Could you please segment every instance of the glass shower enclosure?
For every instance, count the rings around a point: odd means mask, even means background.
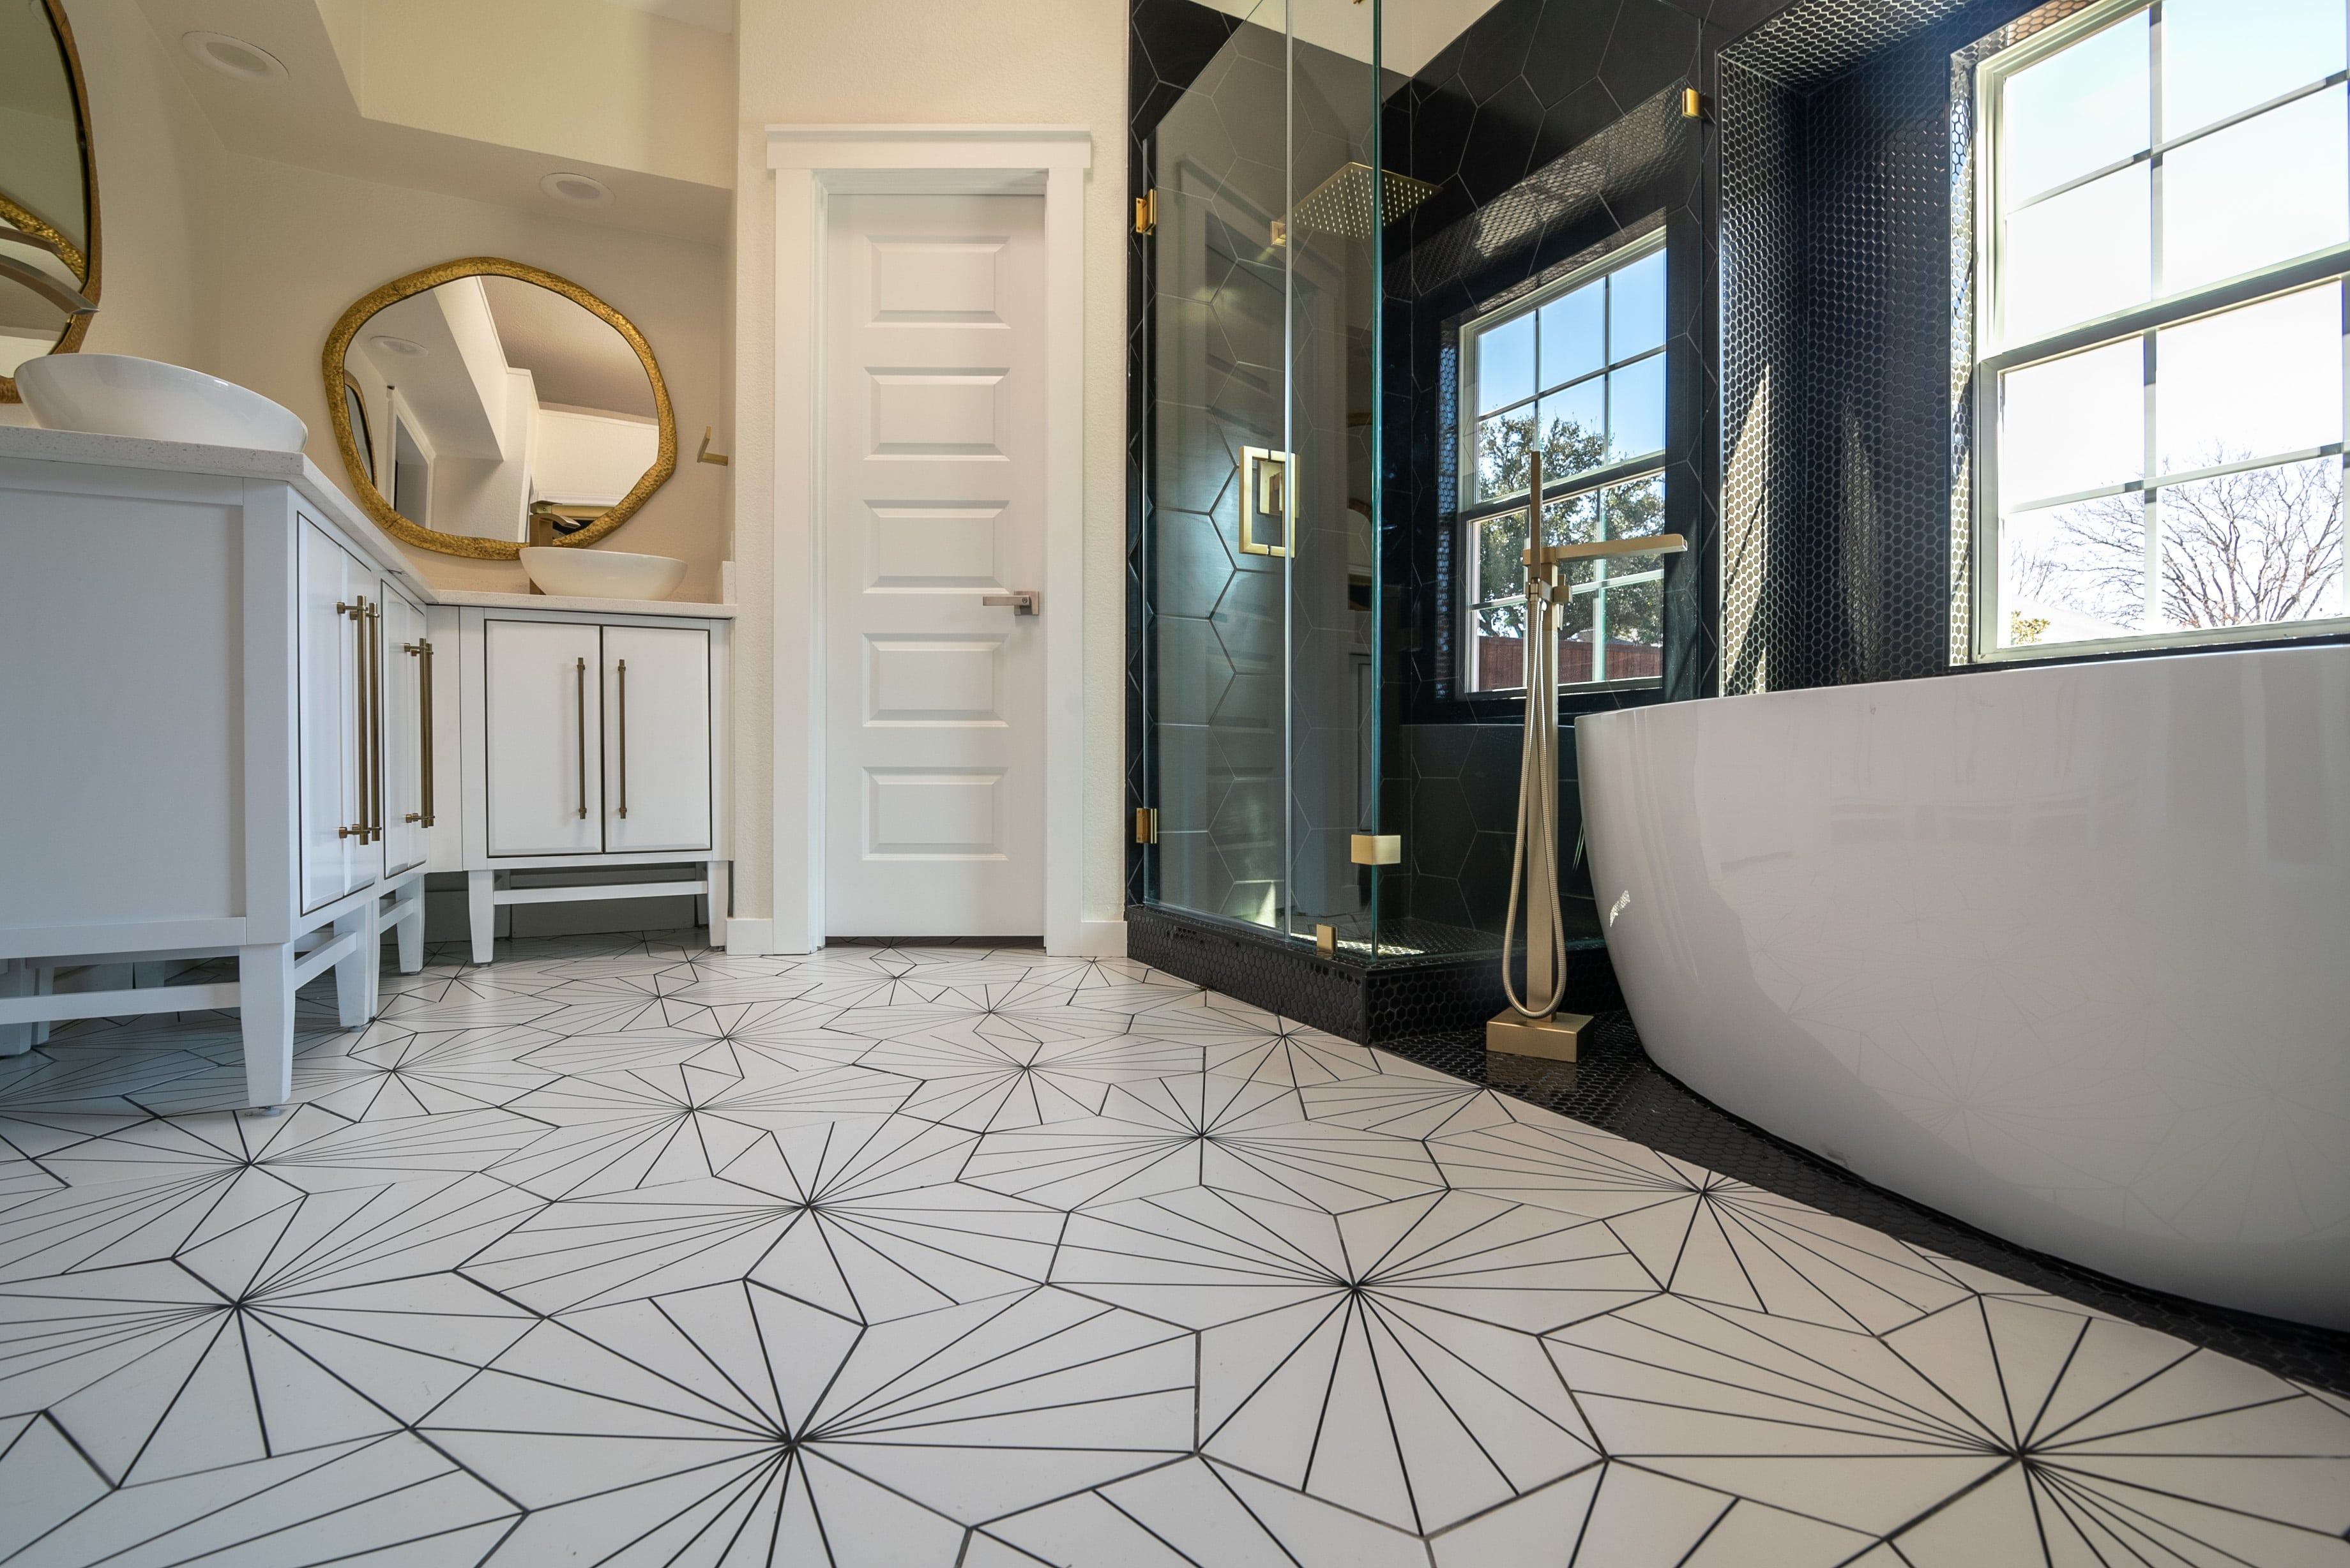
[[[1399,78],[1381,72],[1379,0],[1271,0],[1247,16],[1156,128],[1149,145],[1148,492],[1144,511],[1143,785],[1157,812],[1157,841],[1144,849],[1146,898],[1162,907],[1246,924],[1365,959],[1396,950],[1392,913],[1382,925],[1380,860],[1395,849],[1380,805],[1383,642],[1379,434],[1383,230],[1431,188],[1382,168],[1380,105]]]

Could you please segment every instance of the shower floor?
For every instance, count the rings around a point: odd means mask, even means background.
[[[361,1032],[307,1009],[292,1111],[273,1120],[211,1113],[239,1084],[234,1020],[218,1013],[74,1027],[0,1071],[0,1563],[452,1563],[1239,1564],[1670,1564],[2350,1563],[2350,1400],[1533,1103],[1596,1091],[1612,1068],[1497,1087],[1308,1030],[1134,964],[961,948],[845,947],[807,959],[736,959],[680,935],[505,943],[486,969],[443,950],[420,976],[387,976],[383,1016]]]

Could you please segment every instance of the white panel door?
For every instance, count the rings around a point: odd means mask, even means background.
[[[712,732],[710,632],[705,628],[607,625],[602,629],[606,801],[605,846],[611,852],[706,850],[712,846],[711,787]]]
[[[360,833],[365,757],[360,756],[359,647],[366,628],[348,607],[374,597],[374,575],[320,528],[306,520],[299,526],[297,550],[298,597],[299,768],[302,908],[315,909],[366,885],[375,875],[376,852]]]
[[[411,867],[425,858],[423,762],[424,749],[423,662],[426,631],[424,611],[386,578],[376,579],[381,609],[381,687],[384,711],[380,718],[383,751],[381,779],[384,836],[380,845],[383,874],[394,876]]]
[[[485,625],[487,838],[491,856],[527,856],[602,852],[603,810],[599,628],[592,624],[491,619]]]
[[[831,202],[825,353],[830,388],[827,468],[826,929],[829,935],[1035,935],[1044,929],[1042,619],[982,600],[1040,587],[1043,576],[1044,344],[1041,196],[858,196]]]

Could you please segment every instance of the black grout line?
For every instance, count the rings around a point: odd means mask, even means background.
[[[1586,1037],[1579,1063],[1552,1063],[1508,1057],[1496,1076],[1478,1030],[1383,1042],[1377,1047],[1611,1132],[1643,1145],[2030,1286],[2337,1394],[2350,1394],[2350,1334],[2205,1303],[2135,1285],[2094,1270],[2016,1245],[1874,1184],[1707,1101],[1657,1066],[1646,1054],[1628,1012],[1601,1013]]]
[[[2001,1434],[1993,1430],[1989,1448],[1976,1427],[2002,1418],[2012,1438],[2016,1424],[1997,1334],[1983,1312],[1984,1291],[1997,1288],[1950,1277],[1931,1258],[1909,1248],[1930,1250],[2131,1321],[2145,1321],[2077,1288],[2081,1281],[2158,1307],[2194,1309],[2224,1320],[2249,1316],[2178,1302],[2023,1251],[1872,1186],[1720,1110],[1662,1073],[1645,1056],[1627,1020],[1620,1015],[1604,1018],[1581,1064],[1536,1064],[1528,1062],[1502,1066],[1498,1083],[1480,1037],[1441,1036],[1383,1047],[1451,1075],[1451,1079],[1401,1073],[1390,1063],[1386,1079],[1345,1078],[1335,1084],[1300,1084],[1300,1075],[1326,1059],[1333,1070],[1365,1071],[1366,1050],[1294,1030],[1288,1024],[1190,987],[1172,988],[1151,1004],[1125,1010],[1116,1040],[1198,1060],[1200,1068],[1094,1085],[1124,1130],[1103,1134],[1097,1127],[1066,1149],[1047,1147],[1055,1140],[1052,1123],[1001,1129],[1009,1140],[996,1147],[1015,1155],[1027,1147],[1026,1159],[1008,1162],[1001,1155],[973,1179],[970,1163],[985,1147],[986,1129],[961,1127],[902,1109],[885,1120],[920,1123],[920,1131],[889,1146],[872,1130],[835,1167],[832,1141],[864,1124],[857,1107],[833,1107],[819,1152],[804,1168],[774,1145],[804,1202],[753,1204],[761,1212],[746,1224],[740,1210],[729,1209],[721,1231],[712,1235],[684,1235],[678,1218],[655,1211],[626,1227],[631,1256],[608,1257],[610,1224],[593,1207],[654,1190],[632,1182],[585,1199],[591,1228],[575,1245],[556,1224],[535,1233],[548,1248],[506,1252],[506,1243],[565,1211],[531,1188],[516,1187],[506,1173],[537,1145],[517,1147],[471,1175],[442,1168],[432,1152],[442,1147],[479,1145],[463,1126],[445,1135],[429,1124],[421,1135],[402,1137],[398,1120],[380,1125],[324,1108],[305,1106],[297,1116],[310,1117],[295,1135],[296,1117],[266,1127],[233,1123],[234,1147],[224,1147],[207,1134],[186,1150],[156,1131],[149,1158],[215,1167],[214,1175],[233,1173],[244,1165],[265,1173],[273,1166],[338,1167],[367,1163],[363,1156],[411,1167],[414,1175],[449,1178],[420,1201],[382,1215],[372,1198],[252,1277],[248,1293],[229,1309],[241,1314],[249,1307],[265,1316],[320,1293],[331,1295],[343,1281],[363,1275],[372,1286],[390,1282],[376,1276],[390,1253],[452,1247],[465,1251],[463,1261],[444,1271],[490,1299],[519,1310],[523,1334],[513,1346],[561,1327],[598,1344],[620,1362],[685,1389],[660,1355],[645,1356],[623,1332],[619,1337],[596,1330],[600,1322],[622,1323],[607,1309],[641,1299],[668,1324],[668,1333],[733,1391],[721,1399],[712,1389],[688,1390],[723,1418],[698,1414],[684,1418],[782,1445],[754,1476],[733,1476],[712,1490],[696,1491],[694,1507],[723,1494],[727,1514],[739,1506],[743,1511],[737,1532],[755,1527],[763,1534],[781,1526],[776,1504],[781,1476],[795,1474],[806,1486],[806,1455],[793,1457],[798,1441],[822,1445],[830,1463],[845,1463],[861,1442],[894,1444],[903,1450],[931,1449],[942,1455],[952,1449],[944,1437],[929,1433],[936,1419],[965,1419],[956,1412],[975,1391],[987,1394],[986,1408],[969,1418],[987,1420],[1124,1406],[1180,1391],[1130,1377],[1106,1391],[1050,1399],[1043,1404],[1014,1398],[1014,1390],[1030,1399],[1058,1390],[1051,1381],[1088,1366],[1145,1368],[1168,1345],[1188,1339],[1192,1446],[1189,1453],[1167,1453],[1152,1469],[1205,1456],[1200,1429],[1201,1370],[1208,1334],[1233,1324],[1192,1328],[1154,1311],[1121,1303],[1131,1293],[1087,1282],[1057,1279],[1059,1260],[1073,1253],[1092,1254],[1128,1285],[1149,1286],[1148,1278],[1125,1281],[1116,1259],[1147,1274],[1154,1263],[1176,1271],[1159,1286],[1196,1295],[1204,1284],[1254,1292],[1285,1280],[1343,1301],[1347,1325],[1315,1414],[1327,1423],[1333,1389],[1347,1341],[1370,1355],[1378,1400],[1391,1428],[1400,1413],[1385,1383],[1390,1373],[1417,1378],[1460,1426],[1469,1443],[1482,1452],[1486,1440],[1454,1401],[1454,1379],[1465,1371],[1472,1379],[1459,1386],[1481,1401],[1485,1396],[1473,1379],[1494,1383],[1493,1372],[1434,1340],[1420,1314],[1450,1314],[1451,1297],[1411,1294],[1445,1290],[1453,1283],[1482,1280],[1491,1288],[1514,1289],[1513,1271],[1540,1262],[1520,1262],[1512,1251],[1539,1237],[1501,1232],[1499,1213],[1463,1222],[1438,1220],[1456,1170],[1465,1191],[1491,1189],[1508,1213],[1529,1216],[1550,1227],[1542,1235],[1563,1233],[1590,1223],[1616,1242],[1616,1252],[1631,1260],[1653,1283],[1648,1263],[1605,1220],[1579,1220],[1569,1213],[1529,1215],[1530,1206],[1507,1195],[1514,1173],[1572,1168],[1575,1179],[1593,1190],[1624,1195],[1634,1206],[1690,1202],[1690,1223],[1682,1229],[1681,1250],[1688,1252],[1698,1226],[1705,1225],[1708,1248],[1728,1250],[1729,1258],[1713,1257],[1722,1282],[1734,1296],[1742,1270],[1752,1282],[1752,1247],[1759,1245],[1775,1255],[1853,1325],[1849,1331],[1798,1314],[1792,1319],[1883,1344],[1911,1375],[1937,1386],[1929,1358],[1923,1362],[1868,1326],[1835,1293],[1851,1281],[1887,1301],[1908,1303],[1921,1322],[1943,1313],[1972,1311],[1993,1355],[1997,1404],[1969,1397],[1963,1390],[1946,1390],[1945,1397],[1971,1426],[1955,1424],[1877,1381],[1835,1365],[1834,1353],[1764,1335],[1750,1350],[1731,1343],[1747,1311],[1706,1299],[1700,1280],[1681,1299],[1724,1333],[1697,1332],[1635,1318],[1618,1324],[1679,1351],[1651,1347],[1628,1355],[1628,1345],[1595,1339],[1579,1353],[1627,1366],[1645,1368],[1664,1380],[1648,1391],[1601,1385],[1590,1391],[1594,1399],[1687,1411],[1711,1418],[1722,1412],[1700,1386],[1723,1384],[1714,1363],[1749,1367],[1722,1385],[1741,1394],[1761,1393],[1759,1378],[1790,1377],[1812,1391],[1810,1398],[1773,1394],[1774,1412],[1758,1417],[1816,1443],[1821,1433],[1886,1437],[1929,1447],[1956,1443],[1966,1453],[2002,1453]],[[898,1273],[926,1282],[898,1248],[958,1258],[962,1264],[1028,1282],[995,1300],[1001,1304],[960,1325],[948,1344],[935,1346],[840,1410],[827,1410],[828,1394],[809,1402],[805,1417],[809,1428],[797,1434],[771,1431],[766,1403],[737,1374],[759,1369],[735,1361],[723,1335],[713,1337],[691,1314],[674,1314],[658,1292],[643,1298],[627,1294],[643,1276],[636,1273],[619,1286],[604,1283],[570,1307],[542,1312],[477,1279],[470,1271],[523,1266],[532,1276],[512,1289],[537,1297],[551,1282],[607,1272],[616,1262],[632,1270],[650,1259],[655,1271],[676,1261],[642,1243],[684,1242],[696,1258],[730,1247],[733,1237],[796,1221],[785,1216],[805,1211],[798,1223],[812,1224],[829,1251],[842,1236],[856,1240]],[[776,1092],[773,1085],[736,1103],[723,1090],[686,1101],[695,1070],[680,1062],[630,1068],[606,1064],[577,1075],[537,1067],[525,1061],[545,1046],[530,1047],[493,1064],[546,1075],[556,1092],[576,1076],[593,1091],[594,1105],[627,1111],[620,1155],[601,1115],[581,1121],[575,1114],[540,1127],[561,1132],[566,1147],[544,1152],[564,1156],[553,1173],[576,1172],[584,1160],[599,1168],[635,1157],[647,1142],[700,1137],[701,1165],[723,1178],[706,1132],[711,1119],[724,1119],[730,1102],[758,1110]],[[842,961],[868,971],[857,981],[808,972],[808,985],[800,994],[779,1000],[719,1005],[751,1009],[775,1006],[795,1020],[785,1030],[808,1027],[807,1020],[828,1013],[833,1023],[860,1012],[886,1019],[894,1006],[910,1012],[964,1014],[964,1025],[1007,1009],[1027,983],[941,984],[919,978],[922,967],[973,961],[951,953]],[[904,1104],[940,1085],[979,1077],[1035,1096],[1036,1077],[1050,1070],[1013,1060],[1002,1042],[976,1033],[969,1040],[929,1036],[942,1024],[921,1021],[906,1041],[872,1029],[842,1032],[853,1061],[825,1058],[802,1070],[847,1077],[899,1078],[915,1085]],[[899,1215],[893,1223],[875,1224],[863,1213],[868,1200],[889,1214],[892,1195],[934,1158],[952,1157],[953,1168],[968,1186],[1010,1199],[1059,1211],[1044,1280],[1029,1278],[1036,1243],[980,1223],[965,1227],[961,1210],[938,1212],[911,1227],[912,1215]],[[1326,1215],[1325,1199],[1332,1192],[1373,1197],[1398,1183],[1423,1187],[1428,1207],[1400,1232],[1358,1262],[1336,1214],[1327,1214],[1341,1262],[1332,1267],[1268,1216],[1302,1202],[1301,1214]],[[1089,1202],[1166,1166],[1203,1162],[1211,1148],[1253,1173],[1239,1191],[1221,1186],[1200,1189],[1225,1218],[1190,1212],[1170,1192],[1151,1192],[1090,1213],[1071,1211],[1073,1205],[1035,1199],[1035,1189],[1076,1185],[1097,1189]],[[509,1415],[468,1410],[468,1420],[454,1420],[455,1404],[488,1372],[475,1371],[413,1423],[393,1417],[409,1436],[431,1449],[452,1473],[515,1502],[435,1440],[442,1434],[529,1440],[575,1429],[571,1422],[536,1425]],[[653,939],[586,954],[578,944],[536,943],[515,951],[552,952],[538,963],[561,965],[522,975],[525,985],[552,992],[597,977],[597,963],[642,956],[661,966],[662,973],[637,971],[635,981],[665,990],[681,965],[690,971],[706,956],[691,948],[656,955]],[[1897,1239],[1887,1250],[1920,1279],[1947,1280],[1961,1299],[1926,1311],[1907,1282],[1867,1276],[1851,1255],[1860,1243],[1836,1240],[1842,1226],[1808,1218],[1803,1205]],[[1622,1146],[1577,1140],[1571,1129],[1540,1122],[1499,1122],[1480,1131],[1446,1133],[1440,1125],[1473,1102],[1491,1116],[1488,1087],[1607,1130],[1631,1140]],[[2117,1501],[2096,1483],[2052,1472],[2034,1480],[2034,1495],[2066,1511],[2106,1520],[2107,1529],[2128,1540],[2153,1540],[2149,1528],[2177,1528],[2147,1515],[2124,1521],[2116,1530]],[[1382,1530],[1457,1529],[1470,1519],[1431,1520],[1423,1511],[1415,1483],[1420,1471],[1404,1452],[1405,1438],[1391,1429],[1388,1437],[1400,1461],[1408,1524],[1334,1501],[1311,1486],[1305,1490],[1322,1508],[1377,1521]],[[508,1361],[511,1349],[489,1364],[497,1376],[625,1409],[656,1409],[615,1387],[566,1371],[556,1379]],[[683,1025],[671,1021],[671,1004],[547,1003],[550,1011],[583,1007],[598,1018],[592,1033],[618,1037],[647,1017],[669,1021],[646,1027],[703,1034],[698,1019]],[[224,1190],[212,1176],[192,1186],[183,1179],[142,1201],[150,1224],[190,1206],[208,1210],[222,1200]],[[2178,1376],[2178,1367],[2199,1359],[2194,1345],[2202,1342],[2167,1321],[2148,1324],[2189,1343],[2172,1347],[2178,1354],[2118,1392],[2107,1390],[2096,1409],[2116,1405],[2137,1389]],[[393,1023],[387,1043],[401,1062],[411,1059],[416,1042],[428,1036],[493,1034],[529,1024],[464,1025],[406,1030]],[[950,1065],[967,1052],[975,1072],[932,1075],[893,1072],[869,1064],[894,1048],[926,1055],[932,1065]],[[433,998],[497,1001],[501,1010],[514,1000],[494,977],[447,976]],[[961,1520],[876,1477],[866,1478],[900,1501],[961,1529],[961,1551],[967,1553],[991,1521]],[[1046,1293],[1085,1303],[1095,1310],[1056,1325],[1006,1315]],[[1171,1331],[1139,1343],[1091,1343],[1092,1325],[1111,1320],[1113,1313]],[[1128,1511],[1109,1497],[1109,1482],[1023,1504],[1023,1512],[1089,1495],[1119,1513],[1139,1532],[1156,1533],[1144,1511]],[[1546,1360],[1569,1408],[1595,1440],[1598,1432],[1554,1345]],[[754,1293],[837,1319],[838,1310],[789,1295],[764,1281],[733,1281],[749,1309]],[[499,1224],[497,1238],[474,1247],[470,1239],[483,1230],[477,1214],[510,1200],[531,1211],[510,1224]],[[1008,1100],[990,1099],[995,1089],[968,1103],[958,1088],[929,1108],[961,1116],[974,1105],[994,1106],[984,1119],[991,1125]],[[1148,1014],[1161,1002],[1201,1008],[1163,1040]],[[727,1045],[738,1066],[746,1053],[787,1067],[793,1047],[786,1041],[767,1048],[748,1041]],[[855,1270],[836,1254],[832,1264],[859,1321],[870,1316]],[[1232,1473],[1295,1490],[1221,1459],[1209,1472],[1252,1520],[1256,1517],[1230,1484]],[[337,1368],[340,1361],[296,1345],[296,1353],[364,1400],[375,1401]],[[171,1128],[173,1123],[153,1114],[104,1137],[135,1145],[151,1128]],[[772,1381],[779,1358],[755,1310],[747,1320],[758,1335],[757,1359]],[[403,1338],[379,1339],[356,1321],[339,1322],[330,1331],[365,1345],[404,1345]],[[456,1209],[442,1210],[442,1197],[481,1176],[495,1190],[468,1198]],[[991,1241],[1015,1248],[1023,1262],[1016,1269],[996,1260],[1005,1254],[981,1246],[965,1251],[956,1239]],[[743,1463],[742,1456],[671,1470],[662,1483]],[[296,1208],[334,1210],[341,1198],[314,1192],[296,1198]],[[2156,1495],[2201,1508],[2226,1510],[2226,1502],[2169,1491]],[[1426,1179],[1397,1168],[1396,1160],[1413,1153],[1430,1165]],[[1310,1332],[1282,1354],[1284,1366],[1303,1352],[1319,1361]],[[613,1439],[640,1435],[626,1421],[600,1423],[596,1430]],[[1742,1499],[1730,1494],[1706,1528],[1710,1538]],[[1542,1406],[1495,1384],[1536,1417],[1561,1427]],[[1804,1459],[1833,1465],[1860,1456],[1841,1451],[1805,1453]],[[1155,1212],[1163,1221],[1157,1230],[1129,1222],[1128,1212]],[[2022,1463],[2048,1447],[2054,1433],[2032,1438]],[[671,1525],[692,1510],[671,1512],[638,1540]],[[903,961],[904,971],[874,975],[867,966]],[[2235,1346],[2213,1346],[2256,1365],[2265,1361]],[[828,1380],[829,1387],[850,1365],[843,1349]],[[1017,1343],[996,1342],[997,1325],[1018,1330]],[[1225,1424],[1240,1418],[1254,1396],[1243,1398],[1225,1417]],[[812,1002],[806,996],[816,991],[856,1000]],[[1390,1289],[1412,1300],[1406,1313],[1386,1298]],[[1628,1467],[1694,1485],[1668,1469]],[[1073,1244],[1069,1239],[1074,1221],[1088,1221],[1087,1233]],[[521,1113],[484,1106],[492,1116],[529,1122]],[[1024,1197],[987,1185],[1013,1178]],[[1076,1346],[1083,1359],[1066,1361],[1052,1346]],[[1181,1278],[1192,1268],[1212,1269],[1219,1278]],[[2060,1431],[2079,1426],[2093,1412],[2074,1412]],[[1600,1507],[1597,1481],[1582,1524]],[[1555,1141],[1563,1147],[1545,1159],[1535,1146]],[[2064,1379],[2061,1371],[2042,1399],[2044,1408]],[[631,1490],[628,1485],[592,1494],[608,1500]],[[2322,1340],[2350,1342],[2350,1336],[2312,1330]],[[449,1114],[460,1121],[481,1113],[471,1106]],[[1394,1158],[1370,1152],[1370,1146],[1394,1146]],[[255,1394],[254,1410],[265,1420],[267,1402]],[[2082,1319],[2075,1351],[2095,1324]],[[1789,1373],[1789,1357],[1816,1371]],[[1468,1313],[1469,1321],[1494,1326],[1496,1319]],[[568,1183],[567,1191],[598,1180],[593,1175]],[[1127,987],[1147,982],[1123,975],[1113,982]],[[338,1508],[299,1523],[336,1519]],[[2252,1327],[2294,1329],[2251,1318]],[[868,1321],[851,1344],[861,1343],[875,1324]],[[902,994],[929,1000],[910,1006],[897,1000]],[[2117,1434],[2100,1431],[2094,1439],[2108,1445]],[[1929,1513],[1895,1527],[1897,1537]],[[92,1236],[116,1229],[111,1221],[91,1230]],[[521,1525],[519,1518],[506,1521],[505,1537]],[[1063,1005],[1076,1005],[1083,992],[1074,991]],[[1207,1057],[1223,1053],[1214,1070],[1206,1067]],[[965,1385],[983,1372],[983,1390]],[[2062,1466],[2062,1454],[2044,1456],[2052,1467]],[[778,975],[798,967],[791,962],[775,966]],[[1702,1168],[1688,1171],[1670,1161],[1687,1161]],[[1077,1054],[1085,1056],[1103,1043],[1088,1043]],[[330,1119],[326,1131],[315,1130],[319,1116]],[[816,1530],[826,1529],[820,1511],[813,1517]],[[2204,1409],[2190,1420],[2224,1413]],[[495,1518],[465,1530],[495,1526]],[[537,1090],[515,1097],[526,1104]]]

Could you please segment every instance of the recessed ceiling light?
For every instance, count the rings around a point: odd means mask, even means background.
[[[572,171],[556,171],[544,176],[539,183],[542,191],[548,195],[567,203],[587,206],[609,205],[613,200],[613,192],[603,182],[589,175]]]
[[[380,334],[369,339],[371,347],[400,358],[418,358],[424,357],[431,351],[425,347],[408,339]]]
[[[265,50],[236,37],[214,31],[192,31],[182,35],[182,45],[194,57],[224,74],[241,80],[256,82],[286,79],[288,74],[283,63]]]

